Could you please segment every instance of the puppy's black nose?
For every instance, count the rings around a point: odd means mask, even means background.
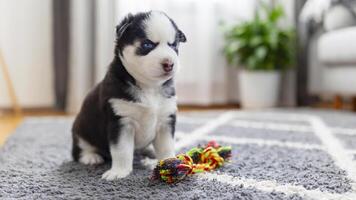
[[[169,61],[164,61],[166,62],[162,62],[162,66],[164,71],[167,72],[171,72],[173,69],[174,64],[173,63]]]

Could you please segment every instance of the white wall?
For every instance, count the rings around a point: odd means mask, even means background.
[[[48,0],[0,0],[0,47],[9,69],[20,104],[24,107],[43,107],[52,106],[54,101],[52,78],[52,1]],[[7,107],[11,105],[9,99],[2,72],[0,72],[0,107]]]

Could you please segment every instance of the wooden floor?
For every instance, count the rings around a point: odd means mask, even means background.
[[[22,121],[22,117],[10,116],[6,115],[8,116],[1,116],[0,119],[0,147],[5,142],[7,138],[15,129],[21,122]]]
[[[17,126],[22,122],[25,117],[38,116],[64,116],[68,114],[64,114],[66,113],[45,109],[40,109],[38,110],[34,109],[36,110],[31,110],[25,111],[23,115],[21,116],[16,116],[8,112],[2,113],[0,113],[0,146],[2,146],[5,142],[8,137],[13,133]]]

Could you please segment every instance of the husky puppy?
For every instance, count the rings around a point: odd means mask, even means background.
[[[162,12],[151,11],[126,16],[116,28],[116,38],[115,55],[105,77],[86,97],[73,125],[72,132],[73,140],[72,155],[75,160],[87,165],[99,164],[111,160],[111,168],[103,174],[102,178],[110,180],[126,177],[132,170],[134,149],[144,149],[152,143],[157,159],[162,159],[174,156],[174,135],[177,109],[174,82],[174,77],[179,67],[178,54],[179,43],[186,41],[186,37],[171,18]]]

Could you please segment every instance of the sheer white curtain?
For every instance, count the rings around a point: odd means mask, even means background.
[[[83,100],[93,85],[93,71],[94,65],[93,61],[94,53],[94,32],[93,34],[94,25],[93,21],[95,16],[93,15],[94,5],[94,1],[90,0],[77,0],[71,1],[70,26],[70,70],[68,103],[67,107],[67,111],[71,113],[77,113],[79,110]]]

